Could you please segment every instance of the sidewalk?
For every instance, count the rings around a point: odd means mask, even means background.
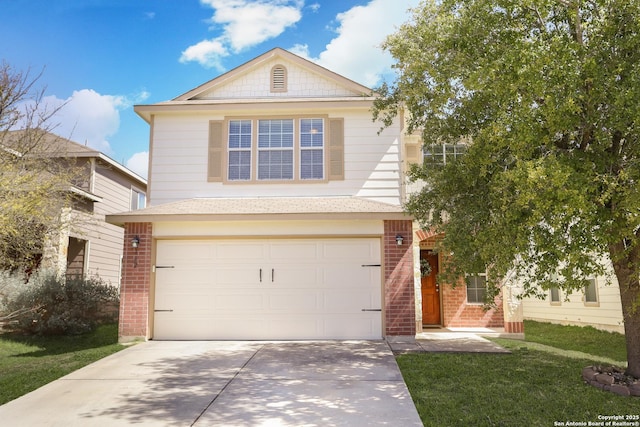
[[[432,329],[426,329],[422,332],[417,334],[415,342],[389,342],[390,347],[394,353],[413,353],[430,352],[453,353],[485,353],[510,354],[510,351],[487,339],[484,337],[495,337],[515,339],[524,339],[523,334],[512,334],[504,333],[504,330],[499,328],[492,329],[486,328],[436,328]]]

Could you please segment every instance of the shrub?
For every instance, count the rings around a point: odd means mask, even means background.
[[[104,282],[97,277],[87,278],[66,278],[44,273],[33,277],[25,284],[15,291],[5,294],[0,309],[5,317],[10,316],[11,326],[16,330],[44,335],[74,335],[89,332],[99,324],[117,321],[117,309],[119,302],[118,289]]]

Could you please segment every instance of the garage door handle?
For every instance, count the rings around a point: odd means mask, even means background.
[[[364,265],[360,265],[363,267],[381,267],[381,264],[362,264]]]
[[[156,312],[173,312],[173,310],[172,309],[168,309],[162,310],[157,309],[153,311]]]
[[[259,271],[259,279],[261,283],[262,281],[262,268],[260,268]]]
[[[271,281],[274,282],[274,270],[272,267],[271,276]]]
[[[365,312],[380,312],[383,310],[379,309],[364,309],[363,307],[362,311]]]

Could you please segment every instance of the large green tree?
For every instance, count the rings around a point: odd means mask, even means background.
[[[628,353],[627,373],[640,378],[640,2],[636,0],[427,0],[414,10],[412,19],[387,39],[384,46],[396,59],[397,79],[390,85],[381,86],[373,117],[388,125],[401,110],[406,112],[409,131],[421,131],[425,144],[453,144],[469,140],[466,155],[441,167],[428,163],[412,170],[411,178],[425,182],[424,189],[411,198],[406,208],[426,226],[444,233],[442,247],[452,254],[451,275],[488,269],[491,289],[495,290],[505,277],[516,277],[523,285],[526,296],[555,285],[570,291],[584,288],[586,278],[601,275],[612,265],[620,290]]]

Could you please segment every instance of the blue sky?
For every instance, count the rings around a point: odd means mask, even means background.
[[[275,47],[287,49],[371,88],[391,77],[392,58],[378,48],[384,37],[410,18],[408,9],[418,5],[418,0],[257,0],[0,0],[2,23],[0,27],[0,61],[5,61],[17,71],[29,71],[34,76],[43,71],[37,87],[45,89],[46,103],[52,106],[67,102],[55,119],[56,133],[97,149],[146,177],[149,133],[149,126],[133,112],[133,106],[169,100]]]

